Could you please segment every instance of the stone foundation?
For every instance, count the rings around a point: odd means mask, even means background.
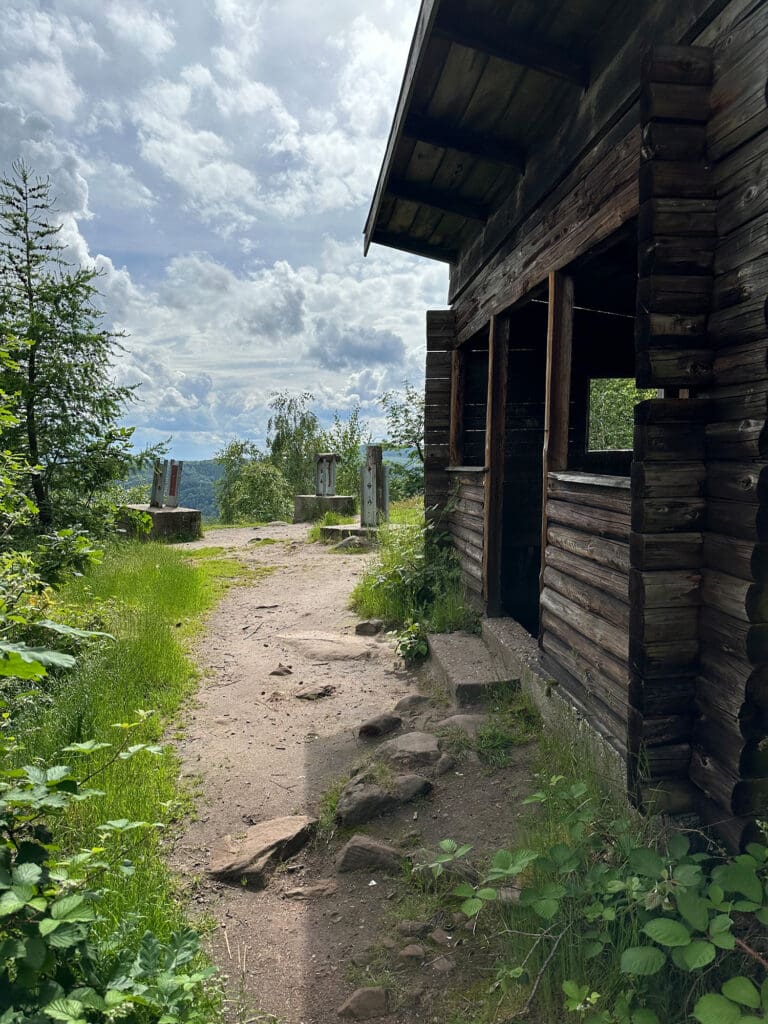
[[[294,523],[315,522],[321,519],[326,512],[333,512],[341,516],[354,516],[356,512],[356,497],[347,495],[327,495],[323,496],[311,495],[296,495],[294,501]]]
[[[196,539],[202,537],[202,519],[200,510],[182,507],[172,508],[165,507],[159,508],[146,505],[128,505],[129,509],[147,514],[152,518],[152,528],[148,536],[152,540],[175,540],[179,541]],[[125,523],[126,528],[130,531],[130,523]]]

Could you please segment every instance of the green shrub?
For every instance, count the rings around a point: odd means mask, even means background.
[[[321,518],[310,527],[307,538],[310,543],[315,543],[321,541],[321,531],[323,527],[350,524],[355,522],[355,518],[351,516],[344,516],[332,511],[326,511]]]
[[[378,533],[379,547],[376,557],[352,592],[352,605],[362,616],[382,618],[391,627],[404,627],[418,622],[424,630],[444,632],[476,628],[477,616],[468,607],[456,552],[438,537],[432,524],[426,524],[423,512],[409,505],[405,513],[394,512],[393,519],[401,515],[401,521],[382,526]]]

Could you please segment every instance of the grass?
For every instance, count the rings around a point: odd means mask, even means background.
[[[430,632],[450,632],[463,629],[477,630],[479,618],[467,603],[456,553],[453,549],[437,542],[431,530],[427,528],[419,498],[392,505],[390,523],[381,527],[378,536],[379,546],[375,556],[353,591],[351,598],[353,608],[364,617],[382,618],[390,628],[401,628],[410,622],[418,621]]]
[[[91,621],[115,637],[83,652],[74,670],[46,682],[45,697],[23,713],[17,729],[25,739],[24,759],[54,759],[64,745],[90,739],[117,744],[122,738],[113,723],[136,721],[138,709],[152,709],[154,714],[131,735],[131,742],[160,742],[178,710],[193,693],[200,676],[188,657],[185,641],[200,628],[202,616],[213,607],[225,589],[252,572],[214,548],[185,551],[157,543],[122,542],[108,548],[103,563],[61,589],[51,616],[81,623]],[[184,815],[191,812],[191,797],[178,784],[178,759],[170,749],[159,756],[143,755],[111,765],[93,781],[104,796],[75,806],[63,822],[63,844],[71,850],[95,845],[97,826],[108,820],[123,818],[162,823],[164,830],[139,832],[126,852],[136,867],[133,876],[117,881],[100,905],[102,931],[107,935],[119,925],[129,927],[128,945],[148,928],[163,938],[185,923],[185,911],[176,897],[176,884],[164,860],[167,838]]]
[[[307,537],[308,542],[313,543],[321,541],[321,531],[323,527],[345,525],[355,523],[356,519],[352,516],[343,516],[331,511],[326,511],[321,519],[317,521],[310,527]]]

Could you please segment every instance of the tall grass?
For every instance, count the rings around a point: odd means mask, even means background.
[[[103,563],[85,577],[67,584],[58,594],[58,617],[90,622],[114,634],[115,640],[102,642],[82,654],[75,669],[49,682],[42,697],[23,713],[16,730],[23,739],[25,761],[54,759],[62,746],[90,739],[119,745],[124,735],[114,724],[136,720],[138,708],[156,713],[131,736],[131,742],[159,742],[175,713],[194,690],[199,675],[187,655],[185,641],[199,625],[202,614],[212,606],[241,566],[235,559],[209,557],[194,564],[181,551],[162,544],[127,542],[109,548]],[[100,823],[121,818],[162,823],[166,830],[140,832],[127,853],[136,868],[133,876],[117,882],[100,905],[105,933],[127,922],[135,934],[151,928],[161,939],[182,924],[184,913],[174,896],[174,882],[163,858],[163,847],[182,813],[189,810],[189,798],[178,786],[178,759],[170,749],[159,756],[145,754],[109,765],[93,782],[105,795],[74,807],[63,822],[63,842],[70,850],[94,846]]]
[[[468,606],[456,552],[440,540],[433,529],[425,524],[423,509],[412,499],[392,506],[391,522],[379,528],[377,553],[353,591],[351,598],[353,606],[362,616],[382,618],[389,626],[398,627],[416,620],[433,633],[477,628],[477,614]]]

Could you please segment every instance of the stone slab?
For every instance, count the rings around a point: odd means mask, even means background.
[[[166,507],[156,508],[145,505],[132,504],[125,507],[133,511],[138,511],[149,515],[152,521],[152,527],[147,539],[154,540],[158,539],[167,540],[193,540],[202,537],[202,516],[200,510],[183,507],[170,508]],[[120,526],[133,533],[130,522],[126,518]]]
[[[487,701],[489,687],[499,684],[517,682],[518,677],[511,674],[478,635],[464,632],[457,632],[449,634],[432,634],[428,638],[433,672],[458,707],[470,707]]]
[[[346,495],[295,495],[293,523],[316,522],[324,517],[326,512],[331,512],[343,516],[355,516],[357,501],[356,496]]]
[[[317,824],[317,819],[304,815],[294,815],[261,822],[248,828],[242,839],[228,835],[219,840],[212,849],[208,872],[214,877],[224,880],[238,882],[246,881],[250,885],[260,888],[266,883],[266,873],[273,863],[289,858],[303,848],[309,840]]]

